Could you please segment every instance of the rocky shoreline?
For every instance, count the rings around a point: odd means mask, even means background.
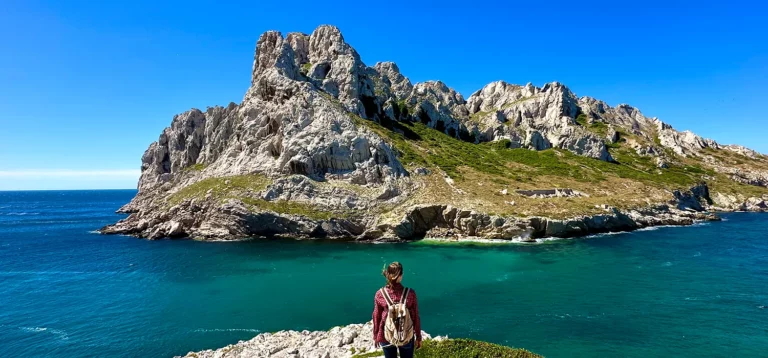
[[[364,324],[353,324],[345,326],[334,327],[328,331],[282,331],[271,333],[262,333],[247,341],[243,341],[220,348],[187,353],[183,358],[240,358],[244,357],[255,358],[349,358],[356,354],[370,352],[376,350],[372,337],[373,325],[370,321]],[[423,340],[433,339],[430,335],[422,331]],[[434,340],[440,340],[445,337],[435,337]]]
[[[314,220],[305,216],[280,214],[276,212],[251,212],[241,200],[232,199],[217,207],[206,201],[189,201],[167,210],[156,210],[153,215],[132,215],[116,224],[104,228],[100,231],[105,234],[123,234],[152,239],[190,237],[200,240],[213,241],[225,241],[242,240],[263,237],[282,237],[300,239],[328,239],[367,242],[388,242],[405,241],[429,238],[496,240],[533,243],[544,237],[565,238],[612,232],[622,232],[657,226],[687,226],[698,222],[720,220],[714,211],[768,211],[768,198],[751,199],[735,207],[734,202],[723,202],[722,196],[717,204],[710,197],[706,184],[700,184],[685,192],[674,192],[675,199],[670,203],[642,209],[624,210],[606,206],[602,208],[603,214],[581,216],[565,219],[555,219],[543,217],[516,218],[491,215],[471,210],[465,210],[448,205],[417,205],[409,208],[403,218],[396,224],[376,224],[376,218],[363,216],[347,219]],[[716,204],[731,205],[722,208]]]

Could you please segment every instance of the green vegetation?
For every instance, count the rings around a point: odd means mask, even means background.
[[[583,127],[587,127],[589,123],[588,124],[588,119],[586,115],[584,113],[580,113],[575,119],[576,122]]]
[[[303,74],[307,75],[312,66],[312,64],[310,63],[304,63],[306,64],[302,64],[300,70]]]
[[[653,138],[653,141],[655,145],[659,147],[663,147],[661,143],[660,136],[659,138],[658,134],[655,134]]]
[[[470,120],[477,122],[481,118],[487,115],[499,111],[497,110],[492,110],[488,111],[479,111],[475,113],[470,115]],[[528,97],[524,97],[510,103],[504,104],[499,110],[503,110],[511,107],[534,98],[532,95]]]
[[[188,199],[199,198],[205,198],[209,193],[212,199],[222,201],[229,199],[238,199],[250,207],[252,211],[271,211],[284,214],[304,216],[316,220],[327,220],[335,216],[335,213],[319,209],[309,204],[283,200],[269,201],[249,196],[251,194],[265,189],[271,182],[267,177],[257,174],[250,174],[226,177],[210,178],[202,180],[187,186],[170,196],[167,201],[169,206],[174,206]]]
[[[362,358],[379,357],[383,357],[383,352],[380,350],[376,350],[378,351],[357,354],[352,356],[352,358]],[[352,354],[356,353],[353,350]]]
[[[480,341],[465,339],[449,339],[451,340],[436,341],[428,340],[423,342],[422,348],[416,351],[414,356],[418,358],[539,358],[541,356],[523,349],[513,348]],[[355,355],[353,358],[360,358],[377,357],[384,356],[381,351]]]
[[[479,120],[480,119],[491,113],[497,112],[495,111],[479,111],[475,113],[470,115],[470,120],[474,122],[478,122]]]
[[[334,97],[330,94],[324,91],[317,91],[321,96],[327,99],[337,105],[341,108],[343,109],[343,107],[337,98]]]
[[[365,127],[378,134],[395,149],[403,165],[412,170],[419,167],[426,167],[431,174],[417,179],[424,183],[423,189],[407,201],[385,211],[388,219],[396,220],[409,205],[432,203],[438,198],[442,203],[489,213],[520,216],[541,215],[556,218],[565,218],[577,215],[603,213],[603,204],[621,208],[635,208],[668,201],[671,190],[686,189],[705,180],[714,192],[741,194],[765,192],[764,188],[751,187],[731,181],[725,174],[717,173],[699,158],[678,156],[673,153],[666,154],[668,168],[657,168],[656,157],[639,155],[634,148],[638,143],[649,144],[644,138],[623,132],[619,141],[608,146],[615,162],[608,162],[578,155],[566,150],[556,148],[540,151],[512,147],[512,143],[508,140],[476,144],[460,140],[420,123],[386,121],[376,123],[351,115],[356,125]],[[589,195],[575,198],[555,198],[543,200],[518,196],[515,189],[571,188]],[[446,182],[443,173],[454,180]]]
[[[449,358],[453,357],[470,358],[533,358],[542,357],[538,355],[523,349],[513,348],[485,342],[466,339],[451,339],[453,340],[435,341],[425,341],[421,349],[417,351],[416,357],[425,358]]]
[[[660,170],[656,168],[653,158],[641,156],[630,149],[621,148],[619,144],[613,146],[612,154],[619,163],[612,163],[577,155],[565,150],[553,149],[534,151],[522,148],[510,149],[510,142],[506,140],[487,143],[475,144],[457,139],[419,123],[397,123],[402,132],[411,133],[411,138],[389,129],[377,123],[354,116],[356,124],[366,126],[389,141],[400,153],[403,164],[438,167],[454,179],[461,180],[463,176],[460,168],[470,168],[482,173],[496,176],[499,180],[530,181],[535,177],[545,175],[567,177],[583,182],[593,182],[605,180],[609,176],[637,180],[649,184],[667,184],[675,186],[690,186],[701,180],[701,174],[715,174],[698,166],[672,166],[668,169]]]
[[[397,115],[402,116],[406,116],[410,114],[412,112],[408,105],[406,101],[401,99],[396,102],[396,108],[398,112]]]
[[[427,163],[412,142],[403,133],[399,133],[385,127],[381,124],[372,121],[366,120],[350,112],[350,116],[355,124],[358,126],[366,127],[384,139],[398,151],[400,161],[406,165],[426,165]],[[390,124],[395,128],[405,127],[401,122],[391,122]]]
[[[208,164],[198,163],[187,167],[183,169],[184,172],[199,171],[200,171],[206,168]]]
[[[204,198],[210,190],[211,197],[217,199],[225,199],[235,197],[237,193],[243,193],[249,190],[254,191],[259,191],[265,189],[270,182],[265,176],[257,174],[249,174],[235,176],[225,177],[207,178],[189,185],[181,189],[170,196],[167,201],[170,206],[174,206],[188,199],[195,198]]]
[[[601,136],[605,136],[608,131],[608,126],[604,122],[596,121],[589,123],[588,118],[585,113],[580,113],[575,119],[578,124],[587,129]]]
[[[713,174],[707,173],[713,179],[708,181],[711,192],[720,192],[724,194],[755,196],[759,197],[768,193],[768,188],[740,183],[732,180],[728,174],[722,173]],[[710,148],[704,148],[703,153],[714,158],[721,163],[747,170],[768,171],[768,161],[762,158],[750,158],[735,152],[724,150],[717,150]]]
[[[271,211],[284,214],[304,216],[305,217],[316,220],[328,220],[337,215],[332,212],[319,209],[309,204],[305,203],[284,200],[272,201],[267,201],[262,199],[246,198],[240,198],[245,204],[251,206],[252,211]]]
[[[515,105],[529,100],[534,98],[534,96],[527,96],[529,97],[524,97],[510,103],[505,104],[500,108],[505,109],[506,109],[511,107]]]

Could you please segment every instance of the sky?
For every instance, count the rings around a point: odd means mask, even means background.
[[[577,94],[600,98],[613,106],[625,102],[676,127],[725,143],[738,143],[768,154],[768,39],[768,5],[760,2],[592,1],[479,1],[456,3],[444,1],[289,1],[75,1],[2,0],[0,8],[0,190],[136,188],[143,153],[177,114],[189,109],[240,102],[249,84],[255,44],[260,34],[268,30],[311,33],[320,24],[336,24],[367,65],[393,60],[413,83],[440,79],[466,97],[495,79],[519,84],[561,81]]]

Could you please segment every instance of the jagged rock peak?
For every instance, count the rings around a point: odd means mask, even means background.
[[[330,25],[321,25],[314,30],[310,37],[310,62],[314,62],[323,60],[334,59],[341,55],[351,55],[359,59],[357,52],[351,46],[345,42],[344,38],[341,32],[337,27]]]
[[[377,70],[382,71],[393,72],[400,73],[400,70],[396,63],[388,61],[383,61],[385,62],[377,62],[374,66]]]
[[[551,82],[539,88],[529,83],[524,86],[512,85],[500,80],[489,84],[479,91],[475,92],[467,101],[467,108],[475,127],[476,136],[485,141],[509,139],[512,147],[526,147],[537,150],[541,150],[556,147],[568,150],[578,154],[608,161],[613,160],[602,139],[578,125],[575,120],[580,111],[578,100],[566,86],[558,82]]]
[[[461,94],[453,89],[449,87],[443,82],[439,80],[432,80],[428,81],[422,82],[416,84],[413,89],[416,94],[421,95],[432,95],[442,97],[449,96],[453,102],[460,103],[465,103],[465,100]]]
[[[569,88],[563,84],[557,81],[552,81],[554,82],[546,83],[541,89],[543,92],[547,91],[551,89],[554,90],[562,90],[566,91],[571,92]]]
[[[707,148],[718,149],[722,146],[713,140],[704,138],[688,130],[681,132],[676,130],[670,125],[654,117],[653,121],[657,129],[657,134],[660,144],[665,147],[672,149],[676,153],[683,156],[696,155],[701,150]]]
[[[732,145],[727,145],[723,146],[723,148],[754,159],[755,158],[759,158],[764,156],[765,155],[749,148],[743,147],[745,146],[730,144]]]
[[[309,62],[309,41],[310,35],[298,32],[293,32],[286,35],[286,40],[294,51],[294,56],[295,62],[297,66]]]
[[[415,119],[432,128],[442,131],[447,134],[454,137],[466,139],[470,139],[465,123],[468,118],[469,114],[466,108],[466,102],[460,93],[449,87],[444,83],[440,81],[427,81],[425,82],[417,83],[414,87],[406,101],[410,107],[415,109],[413,115]]]
[[[568,101],[575,101],[575,97],[570,89],[560,82],[553,82],[547,83],[540,88],[529,82],[524,86],[510,83],[502,80],[489,83],[481,89],[473,93],[467,100],[470,113],[474,113],[482,111],[500,110],[503,107],[507,107],[520,101],[530,99],[538,95],[547,93],[556,94],[564,98],[569,97]]]
[[[396,98],[401,99],[406,97],[410,94],[414,87],[409,78],[404,76],[400,71],[399,67],[393,62],[377,62],[373,68],[381,78],[389,87],[391,91],[395,96]]]
[[[256,83],[258,78],[267,71],[274,68],[281,74],[289,78],[295,79],[297,70],[294,59],[294,52],[289,43],[284,40],[281,33],[277,31],[268,31],[261,35],[257,43],[255,54],[252,75],[252,85]]]
[[[510,84],[504,81],[495,81],[488,84],[481,89],[472,94],[467,101],[470,113],[475,113],[481,111],[487,111],[501,107],[506,103],[512,103],[524,97],[523,90],[525,88],[535,91],[535,86],[526,87]]]

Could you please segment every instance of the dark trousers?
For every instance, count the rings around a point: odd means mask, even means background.
[[[414,354],[414,339],[405,345],[400,347],[397,347],[393,345],[389,345],[389,343],[385,343],[381,345],[384,353],[385,358],[398,358],[398,351],[399,349],[400,358],[413,358]]]

